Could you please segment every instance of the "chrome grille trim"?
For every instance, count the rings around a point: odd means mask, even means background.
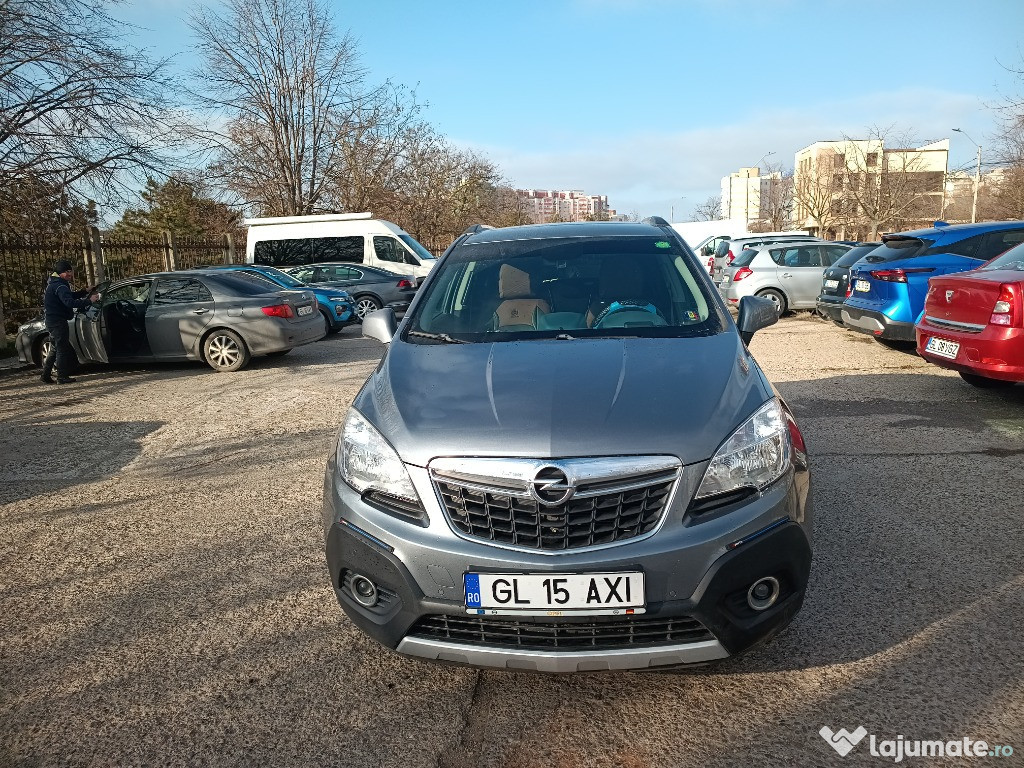
[[[524,551],[550,553],[600,548],[653,535],[661,523],[673,497],[681,472],[681,464],[676,457],[654,456],[539,460],[535,459],[451,458],[436,459],[428,465],[432,484],[450,527],[459,537]],[[577,491],[563,503],[540,503],[530,487],[539,470],[560,469]]]
[[[926,321],[937,326],[977,333],[984,331],[987,326],[983,324],[968,323],[939,318],[932,316],[925,316]]]

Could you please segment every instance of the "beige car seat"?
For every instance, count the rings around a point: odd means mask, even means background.
[[[546,301],[532,296],[530,275],[526,272],[507,264],[500,266],[499,279],[499,296],[502,300],[496,309],[493,324],[496,329],[511,330],[536,329],[536,315],[550,313],[550,307]]]

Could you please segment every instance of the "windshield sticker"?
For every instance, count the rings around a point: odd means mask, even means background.
[[[662,248],[670,248],[671,246],[669,242],[665,241],[656,241],[655,243],[655,247]]]

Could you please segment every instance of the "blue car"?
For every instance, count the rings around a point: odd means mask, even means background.
[[[346,290],[325,286],[307,285],[294,277],[274,267],[250,264],[243,265],[223,265],[202,267],[205,269],[229,271],[239,277],[256,282],[269,282],[278,287],[310,291],[315,295],[320,313],[326,321],[328,333],[335,333],[347,326],[359,321],[352,298]]]
[[[885,340],[915,342],[915,324],[923,311],[929,278],[974,269],[1024,240],[1024,220],[952,225],[937,221],[933,227],[883,236],[881,245],[850,268],[849,294],[841,310],[841,318],[844,326]]]

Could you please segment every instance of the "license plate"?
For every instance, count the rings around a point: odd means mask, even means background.
[[[840,281],[831,279],[825,279],[824,282],[824,287],[830,289],[834,289],[838,287]]]
[[[609,615],[643,613],[645,603],[644,576],[643,572],[615,572],[590,574],[513,574],[467,573],[464,578],[467,612],[475,614],[507,615],[511,614],[547,616],[568,613],[575,615]]]
[[[857,280],[854,286],[854,290],[860,292],[867,292],[871,290],[871,282],[864,280]]]
[[[959,349],[959,343],[950,341],[936,337],[931,337],[926,344],[926,351],[938,356],[950,359],[956,359]]]
[[[303,316],[312,314],[313,308],[310,306],[301,306],[297,308],[297,313],[299,316]]]

